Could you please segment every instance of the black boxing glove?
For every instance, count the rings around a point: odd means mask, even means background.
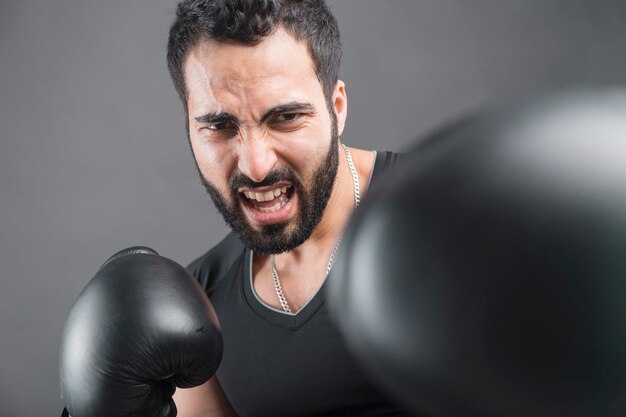
[[[60,381],[62,398],[71,417],[175,417],[176,409],[172,396],[176,387],[189,388],[206,382],[215,372],[221,360],[223,345],[216,315],[201,286],[183,267],[147,248],[135,247],[117,253],[106,262],[83,290],[69,313],[62,338],[60,358]]]

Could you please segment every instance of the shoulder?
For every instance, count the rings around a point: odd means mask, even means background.
[[[227,274],[235,263],[244,255],[245,247],[237,237],[233,233],[229,233],[222,241],[187,266],[187,270],[199,281],[207,293],[211,291]]]
[[[374,167],[372,171],[370,183],[373,184],[377,183],[384,174],[390,171],[395,167],[398,166],[403,159],[404,154],[388,151],[377,151],[375,161]]]
[[[377,151],[376,158],[375,166],[374,170],[383,172],[396,165],[403,159],[404,154],[388,151]]]

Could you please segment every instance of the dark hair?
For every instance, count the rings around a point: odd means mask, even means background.
[[[278,27],[282,27],[297,40],[305,42],[315,67],[315,71],[323,89],[326,99],[330,101],[338,76],[341,59],[341,47],[337,22],[323,0],[183,0],[178,4],[176,19],[170,30],[167,51],[168,68],[176,89],[186,108],[187,93],[182,68],[186,56],[190,49],[203,39],[211,39],[220,42],[235,42],[254,45],[273,33]]]

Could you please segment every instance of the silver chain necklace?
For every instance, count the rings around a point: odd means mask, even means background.
[[[273,254],[270,256],[271,270],[274,285],[277,296],[281,306],[284,312],[288,313],[292,312],[283,291],[275,264],[275,257]],[[360,200],[360,189],[358,176],[348,147],[343,144],[342,145],[345,151],[345,155],[347,163],[351,172],[354,189],[354,208],[358,207]],[[333,248],[329,260],[326,270],[326,275],[328,275],[334,263],[334,259],[342,239],[340,238]]]

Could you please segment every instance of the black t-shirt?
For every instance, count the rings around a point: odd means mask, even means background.
[[[252,281],[252,253],[231,233],[222,242],[187,267],[204,287],[219,317],[224,341],[223,359],[217,373],[220,383],[235,410],[241,416],[401,416],[410,414],[394,403],[369,381],[349,354],[338,331],[329,316],[324,283],[314,297],[296,315],[288,314],[264,304],[255,294]],[[395,163],[400,155],[387,152],[378,152],[371,182],[376,182],[382,172]]]

